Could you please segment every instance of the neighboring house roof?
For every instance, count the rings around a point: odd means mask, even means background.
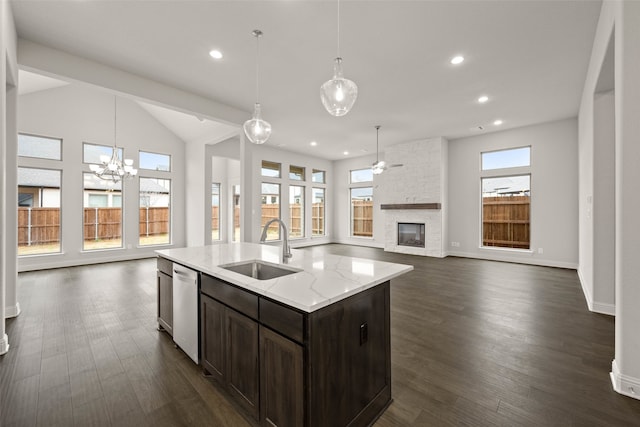
[[[528,192],[530,189],[530,175],[520,175],[522,176],[498,177],[483,180],[483,193],[513,194],[516,194],[522,192]]]
[[[61,173],[57,170],[41,169],[18,167],[18,186],[29,187],[56,188],[60,188]]]
[[[57,170],[41,169],[18,167],[18,186],[23,187],[54,188],[60,188],[60,181],[61,173]],[[154,179],[144,178],[140,180],[140,191],[144,193],[150,193],[169,194],[169,190],[159,184]],[[85,181],[85,189],[90,190],[121,190],[121,184],[109,186],[109,182],[90,175],[92,178]]]
[[[262,183],[262,195],[275,195],[279,196],[280,191],[279,184]]]

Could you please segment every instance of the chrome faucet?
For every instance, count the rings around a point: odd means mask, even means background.
[[[292,258],[292,254],[290,248],[288,240],[288,231],[286,226],[283,221],[278,218],[273,218],[266,223],[263,229],[260,241],[262,243],[266,242],[267,233],[269,226],[274,222],[278,222],[281,227],[282,227],[283,231],[283,243],[282,250],[283,262],[286,263],[289,258]]]

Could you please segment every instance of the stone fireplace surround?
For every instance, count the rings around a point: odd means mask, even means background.
[[[442,257],[442,225],[441,210],[394,209],[385,211],[385,243],[384,250],[393,252],[416,255],[427,256]],[[425,223],[425,237],[426,243],[424,248],[418,247],[398,245],[398,223]]]
[[[439,257],[445,257],[445,220],[443,213],[446,202],[446,194],[448,143],[445,138],[438,137],[408,142],[389,146],[384,153],[384,161],[389,164],[398,164],[402,166],[387,169],[379,178],[376,195],[380,197],[384,221],[384,250],[388,251],[415,255]],[[398,223],[425,223],[425,248],[398,245]]]

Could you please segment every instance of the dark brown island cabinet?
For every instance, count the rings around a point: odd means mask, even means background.
[[[371,425],[391,402],[389,281],[310,313],[302,311],[201,273],[200,280],[200,356],[202,368],[213,377],[219,386],[227,390],[255,421],[261,425],[282,427],[359,426]]]
[[[159,257],[157,261],[157,310],[158,330],[165,330],[169,335],[173,336],[173,272],[173,265],[172,261]]]

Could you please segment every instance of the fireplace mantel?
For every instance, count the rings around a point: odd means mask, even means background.
[[[381,204],[381,210],[392,210],[413,209],[419,209],[436,210],[441,209],[441,203],[406,203],[404,204]]]

